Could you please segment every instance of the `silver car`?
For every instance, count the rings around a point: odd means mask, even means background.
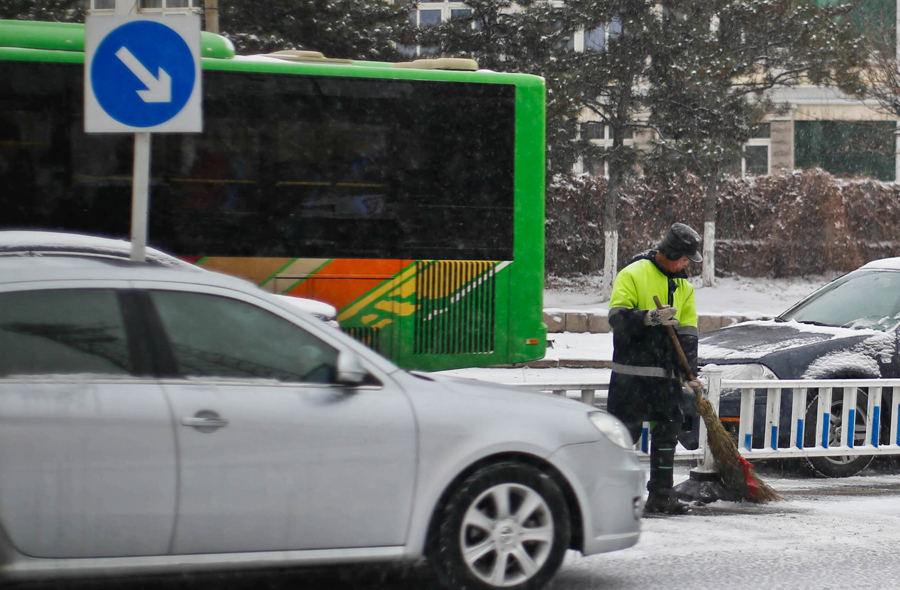
[[[626,430],[615,418],[575,401],[475,382],[402,371],[358,342],[249,283],[227,276],[109,258],[50,254],[42,256],[0,256],[0,581],[399,560],[427,559],[446,588],[538,588],[555,574],[568,547],[590,554],[626,548],[638,542],[644,478]]]

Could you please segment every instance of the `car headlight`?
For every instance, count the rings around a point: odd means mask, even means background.
[[[722,370],[722,380],[766,380],[778,378],[769,368],[761,364],[740,364],[736,365],[719,365],[718,368]]]
[[[633,449],[634,443],[628,430],[622,422],[613,416],[603,412],[589,412],[588,417],[594,426],[611,441],[622,448],[629,449]]]

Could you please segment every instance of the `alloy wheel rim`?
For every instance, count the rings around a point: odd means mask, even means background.
[[[460,544],[464,561],[471,572],[481,580],[496,587],[506,587],[522,583],[535,575],[548,559],[552,548],[555,529],[551,511],[548,505],[541,495],[525,485],[505,483],[493,486],[482,493],[471,504],[464,515],[460,533]]]
[[[841,441],[843,422],[842,404],[838,403],[832,404],[832,416],[829,425],[829,431],[828,440],[829,446],[839,446]],[[866,417],[864,408],[857,406],[855,414],[853,440],[854,446],[864,445],[866,441],[865,437]],[[833,457],[825,457],[826,460],[839,465],[845,465],[858,458],[855,456],[835,456]]]

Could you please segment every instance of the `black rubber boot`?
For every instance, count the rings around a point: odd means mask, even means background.
[[[648,500],[643,511],[649,514],[665,514],[672,515],[685,514],[690,509],[687,505],[679,501],[673,494],[673,477],[675,448],[677,441],[675,429],[669,424],[659,424],[653,431],[650,453],[650,475],[647,487],[649,492]]]
[[[688,505],[680,501],[671,494],[651,492],[645,505],[644,514],[684,515],[691,509]]]

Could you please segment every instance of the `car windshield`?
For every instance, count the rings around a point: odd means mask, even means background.
[[[863,329],[873,329],[883,331],[897,324],[900,319],[900,272],[864,270],[858,270],[844,276],[827,285],[779,317],[783,320],[792,320],[811,324]]]

